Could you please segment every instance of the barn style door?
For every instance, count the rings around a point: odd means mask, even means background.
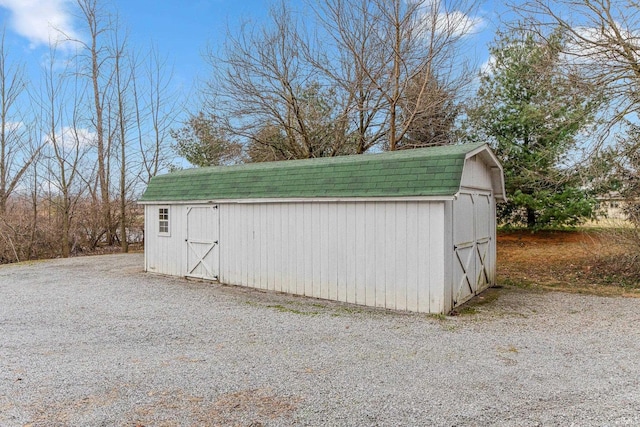
[[[460,304],[487,287],[490,282],[489,268],[492,264],[491,237],[492,224],[493,220],[491,203],[492,199],[491,194],[481,194],[461,193],[454,203],[454,249],[453,272],[454,287],[453,292],[453,306]]]
[[[187,208],[187,238],[185,239],[187,247],[187,276],[218,281],[219,275],[219,211],[217,205],[209,205],[205,206],[193,206]]]

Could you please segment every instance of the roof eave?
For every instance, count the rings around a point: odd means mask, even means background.
[[[143,205],[163,205],[176,204],[180,205],[199,204],[222,204],[226,203],[230,204],[237,203],[293,203],[316,202],[334,203],[337,202],[391,202],[414,201],[449,201],[455,199],[455,194],[449,195],[413,196],[406,196],[394,197],[390,196],[370,197],[316,197],[294,198],[252,198],[230,199],[216,199],[178,200],[141,200],[136,203]]]

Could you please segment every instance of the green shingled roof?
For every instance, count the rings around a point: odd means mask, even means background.
[[[466,154],[482,146],[484,144],[465,144],[372,154],[238,165],[190,169],[153,177],[140,202],[155,202],[265,198],[384,197],[425,196],[451,196],[458,192]]]

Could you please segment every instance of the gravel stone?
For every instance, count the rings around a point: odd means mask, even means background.
[[[512,288],[498,289],[495,301],[477,306],[475,314],[453,317],[410,314],[144,273],[141,253],[42,261],[0,266],[0,426],[318,426],[640,426],[640,299],[536,292]]]

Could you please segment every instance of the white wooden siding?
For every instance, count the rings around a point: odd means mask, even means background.
[[[186,237],[186,206],[182,205],[145,205],[145,270],[156,273],[171,275],[184,276],[186,273],[186,245],[185,241]],[[168,235],[159,235],[159,214],[158,210],[162,207],[169,207],[169,231]]]
[[[344,202],[330,203],[308,202],[301,203],[220,204],[220,281],[225,283],[393,309],[429,312],[442,312],[444,305],[442,293],[444,277],[444,202],[395,202],[373,203]]]
[[[465,164],[461,181],[461,187],[464,187],[472,189],[482,189],[491,191],[493,187],[492,180],[492,172],[482,160],[479,156],[474,156],[465,160]]]

